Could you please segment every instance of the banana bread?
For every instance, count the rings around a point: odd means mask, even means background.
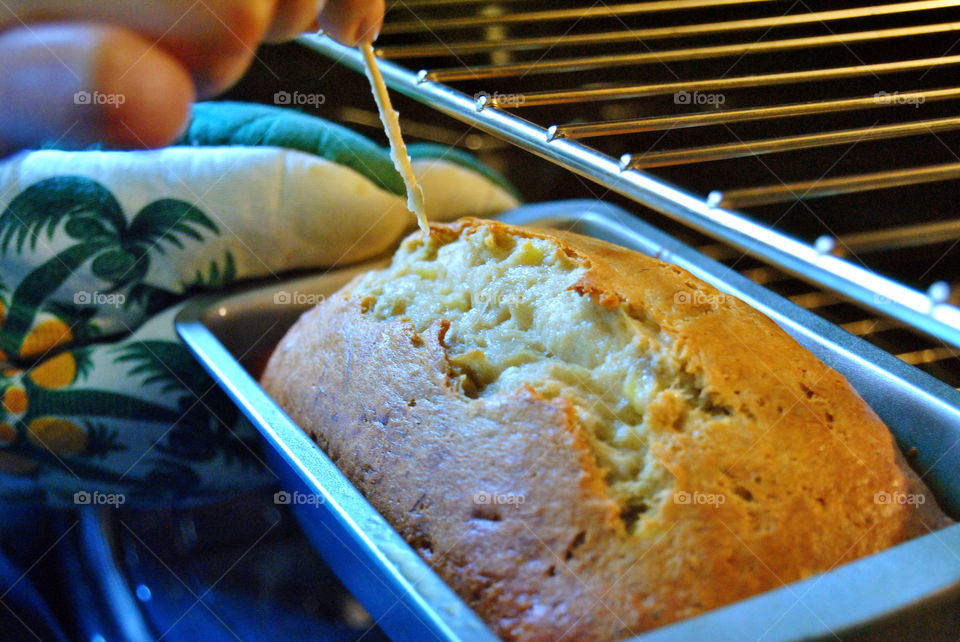
[[[388,268],[363,275],[300,319],[276,348],[263,377],[264,388],[319,445],[420,555],[504,638],[530,640],[622,638],[724,605],[873,553],[949,522],[900,455],[889,431],[849,384],[757,311],[670,264],[605,243],[568,233],[544,233],[489,221],[466,219],[408,237]]]

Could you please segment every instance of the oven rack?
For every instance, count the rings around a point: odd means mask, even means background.
[[[925,335],[916,333],[902,321],[877,314],[849,302],[836,293],[824,290],[755,259],[745,259],[728,246],[685,228],[670,230],[683,242],[752,281],[774,291],[791,302],[837,325],[842,329],[888,352],[902,361],[935,377],[953,388],[960,390],[960,350]],[[461,147],[468,151],[502,153],[508,143],[484,134],[462,132],[407,115],[401,115],[401,128],[407,139]],[[947,234],[955,223],[951,222],[944,231],[936,224],[925,225],[918,235],[907,237],[899,231],[884,230],[849,240],[860,248],[885,248],[893,241],[901,246],[910,244],[914,238],[927,238],[932,235]],[[339,122],[345,122],[365,130],[368,135],[376,136],[383,129],[377,111],[342,105],[327,116]]]
[[[776,226],[776,216],[762,216],[773,205],[797,206],[819,220],[811,205],[872,192],[880,202],[904,186],[928,185],[931,190],[956,190],[960,177],[960,158],[944,138],[960,131],[960,86],[923,84],[960,66],[960,51],[940,43],[960,40],[960,1],[912,1],[837,8],[776,0],[664,0],[606,5],[578,0],[546,4],[538,0],[502,0],[490,3],[409,0],[390,7],[377,50],[385,82],[396,90],[483,131],[498,136],[743,252],[952,346],[960,346],[960,313],[953,284],[960,274],[939,274],[934,265],[919,279],[907,280],[880,269],[872,257],[939,247],[949,253],[960,240],[960,223],[952,212],[922,212],[915,201],[904,206],[919,210],[913,217],[836,232],[831,229],[802,234]],[[906,151],[918,146],[917,137],[949,150],[948,162],[901,163],[893,152],[888,162],[824,172],[773,172],[766,182],[737,183],[744,160],[773,165],[769,159],[832,149],[842,159],[846,150],[873,142]],[[361,72],[361,55],[320,34],[301,37],[301,43]],[[669,135],[714,130],[704,143],[664,146],[658,141]],[[690,177],[739,160],[713,185],[690,187]],[[848,84],[876,81],[889,90],[849,95]],[[766,128],[763,136],[742,138],[732,127],[757,123]],[[693,104],[705,95],[730,97],[730,106]],[[671,72],[640,83],[641,72],[663,68]],[[916,86],[899,87],[904,73],[921,77]],[[867,121],[833,124],[845,114]],[[730,67],[726,73],[709,66],[712,61]],[[799,89],[816,100],[796,100]],[[751,61],[746,73],[738,70],[739,61]],[[865,56],[856,46],[874,47]]]

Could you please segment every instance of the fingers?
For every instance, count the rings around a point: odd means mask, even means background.
[[[7,0],[0,3],[0,27],[14,27],[52,20],[95,22],[125,27],[140,34],[144,39],[174,56],[192,73],[199,96],[207,97],[224,91],[237,81],[254,58],[256,48],[266,35],[279,6],[277,0],[170,0],[127,0],[120,2],[105,0]],[[290,20],[288,10],[282,12],[283,20]]]
[[[254,58],[256,48],[265,38],[272,41],[293,37],[317,22],[335,39],[352,46],[375,38],[383,22],[384,0],[169,0],[128,0],[124,2],[101,0],[9,0],[0,3],[0,57],[4,66],[0,78],[0,154],[44,140],[62,140],[78,146],[98,140],[117,146],[157,146],[169,142],[186,122],[190,101],[222,92],[238,80]],[[76,102],[89,94],[90,102]],[[114,25],[98,27],[91,23]]]
[[[343,44],[350,46],[355,46],[362,42],[371,42],[376,39],[382,25],[385,11],[385,0],[328,0],[320,14],[319,21],[324,31]]]
[[[143,38],[124,29],[80,24],[47,24],[15,28],[0,35],[0,59],[4,60],[4,70],[0,77],[0,153],[8,153],[18,148],[51,141],[78,147],[100,141],[119,147],[153,147],[169,143],[186,124],[195,91],[188,73],[173,57]]]
[[[175,56],[192,73],[199,97],[208,97],[225,91],[238,80],[253,60],[258,45],[265,40],[276,41],[292,38],[313,25],[319,11],[321,25],[337,40],[353,46],[363,39],[371,39],[379,31],[385,7],[384,0],[296,0],[166,0],[126,0],[122,2],[106,0],[7,0],[0,3],[0,28],[20,28],[24,25],[53,20],[97,22],[125,27],[142,35],[145,39]]]

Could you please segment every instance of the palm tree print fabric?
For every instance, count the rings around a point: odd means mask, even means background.
[[[236,488],[264,482],[257,442],[248,425],[238,422],[237,411],[173,335],[174,292],[143,283],[153,260],[161,260],[170,248],[183,250],[187,240],[197,243],[220,233],[217,223],[197,207],[179,199],[158,199],[128,218],[109,189],[85,177],[67,176],[46,179],[33,184],[12,199],[0,217],[0,255],[4,260],[4,276],[17,282],[14,288],[0,287],[0,349],[7,364],[0,376],[0,471],[14,479],[0,487],[0,495],[7,501],[27,498],[55,503],[73,503],[75,492],[128,495],[140,502],[170,503],[209,499],[229,490],[223,484],[232,472]],[[237,276],[229,251],[222,261],[187,287],[225,285]],[[167,309],[142,325],[142,320],[161,309]]]
[[[384,149],[337,125],[277,108],[228,103],[199,105],[181,145],[162,150],[137,152],[39,150],[0,162],[0,499],[65,506],[95,495],[123,495],[125,504],[178,505],[207,501],[271,482],[255,432],[174,335],[173,321],[185,298],[255,276],[280,281],[285,271],[353,263],[388,250],[411,224]],[[435,219],[492,214],[518,204],[513,192],[497,177],[471,159],[437,148],[421,147],[414,165]]]

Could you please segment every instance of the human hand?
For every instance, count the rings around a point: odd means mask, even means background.
[[[218,94],[236,82],[252,62],[259,43],[286,41],[317,25],[339,41],[352,46],[375,38],[383,21],[385,0],[133,0],[121,2],[110,0],[6,0],[0,7],[0,156],[43,142],[76,147],[98,142],[119,148],[157,147],[173,141],[186,124],[193,100]]]

